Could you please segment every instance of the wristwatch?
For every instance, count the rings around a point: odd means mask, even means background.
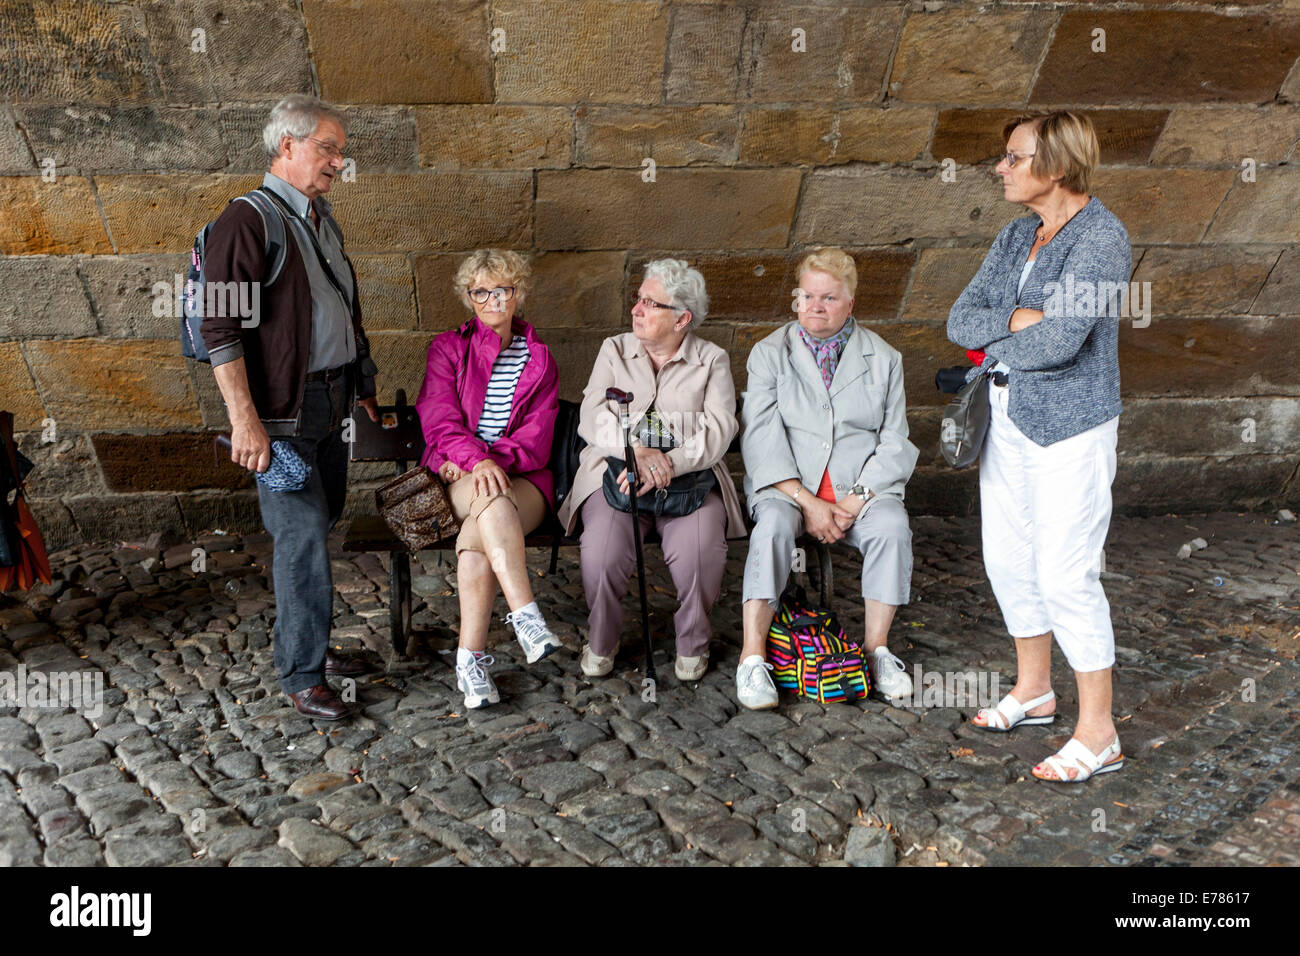
[[[855,484],[851,489],[851,493],[855,494],[862,498],[865,502],[871,494],[870,491],[860,484]]]

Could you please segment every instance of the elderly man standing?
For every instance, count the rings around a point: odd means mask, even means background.
[[[259,482],[259,503],[264,524],[274,541],[274,585],[277,613],[274,635],[274,659],[282,688],[298,711],[309,717],[333,720],[344,717],[348,710],[326,683],[326,676],[349,676],[365,670],[359,662],[336,659],[327,652],[334,597],[326,535],[342,512],[346,492],[347,454],[342,432],[353,398],[377,421],[373,363],[362,327],[354,271],[343,249],[341,232],[324,197],[344,165],[345,125],[342,114],[316,97],[294,94],[277,103],[262,133],[270,165],[261,188],[295,240],[286,242],[281,271],[269,287],[260,287],[267,272],[266,229],[262,212],[248,202],[232,202],[213,225],[206,245],[205,280],[260,288],[260,312],[252,322],[236,317],[207,316],[201,330],[231,422],[232,461],[260,474],[272,461],[272,440],[287,442],[312,472],[299,491],[271,490]]]

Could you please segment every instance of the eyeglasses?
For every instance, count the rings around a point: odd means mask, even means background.
[[[683,310],[671,305],[660,303],[647,296],[641,296],[639,297],[633,297],[633,307],[639,304],[646,309],[657,309],[670,310],[676,312],[684,311]]]
[[[1019,155],[1009,150],[1005,155],[1004,158],[1009,168],[1014,168],[1017,162],[1022,159],[1027,159],[1033,157],[1037,153],[1031,153]]]
[[[312,137],[305,137],[310,141],[315,144],[331,159],[347,159],[347,154],[335,144]]]
[[[472,301],[478,304],[484,304],[491,298],[501,302],[510,301],[515,295],[515,287],[498,287],[490,290],[481,288],[467,290]]]

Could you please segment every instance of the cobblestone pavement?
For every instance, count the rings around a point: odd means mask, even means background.
[[[431,553],[415,566],[416,625],[431,631],[416,659],[395,661],[389,647],[386,556],[337,554],[335,645],[377,664],[356,686],[358,716],[340,724],[314,723],[297,714],[277,688],[271,660],[267,536],[212,536],[164,550],[153,543],[75,548],[53,555],[56,583],[0,605],[0,674],[90,671],[104,678],[102,712],[89,719],[69,708],[0,706],[0,865],[791,864],[1230,864],[1300,863],[1300,709],[1296,654],[1300,641],[1300,526],[1261,515],[1220,515],[1117,519],[1108,542],[1106,580],[1119,644],[1115,710],[1128,763],[1124,770],[1075,787],[1036,782],[1028,768],[1065,742],[1076,707],[1075,685],[1058,651],[1054,682],[1064,723],[995,736],[968,725],[978,701],[897,709],[876,701],[826,706],[784,698],[777,712],[747,713],[734,700],[744,542],[732,544],[708,675],[684,686],[672,676],[670,641],[661,637],[655,700],[644,699],[635,612],[614,675],[589,682],[567,652],[529,668],[501,623],[493,626],[500,705],[465,715],[450,666],[455,607],[450,569]],[[910,666],[931,673],[974,671],[1001,676],[1003,694],[1014,681],[1014,655],[980,564],[978,525],[974,520],[915,518],[914,601],[900,612],[890,644]],[[580,648],[586,618],[575,551],[569,550],[555,575],[545,576],[546,553],[531,554],[540,603],[570,649]],[[851,634],[863,625],[856,560],[836,552],[836,606]],[[649,551],[653,627],[669,635],[674,598],[657,548]],[[207,549],[206,571],[191,570],[195,544]],[[1208,545],[1180,558],[1180,547],[1198,537]]]

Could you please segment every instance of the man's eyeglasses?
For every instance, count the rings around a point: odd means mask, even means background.
[[[1018,161],[1033,157],[1037,153],[1030,153],[1018,155],[1014,151],[1009,151],[1005,154],[1004,158],[1009,168],[1014,168]]]
[[[515,295],[515,287],[498,287],[490,290],[481,288],[467,290],[472,301],[478,304],[484,304],[491,298],[495,299],[500,302],[510,301]]]
[[[646,309],[657,309],[670,310],[676,312],[683,311],[675,306],[660,303],[647,296],[633,297],[633,306],[639,304]]]
[[[310,141],[315,144],[331,159],[347,159],[347,154],[335,144],[312,137],[305,137]]]

